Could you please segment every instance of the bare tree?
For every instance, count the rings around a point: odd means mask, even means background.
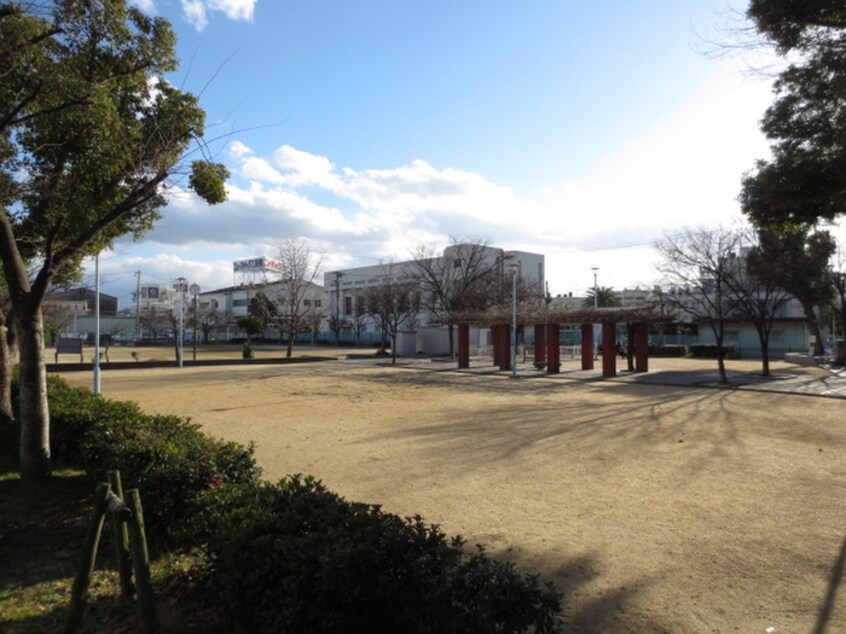
[[[74,313],[73,309],[69,305],[65,303],[49,301],[49,299],[42,305],[42,316],[45,334],[47,334],[50,341],[55,341],[58,332],[65,326],[73,321]]]
[[[730,229],[700,227],[668,235],[656,245],[661,257],[659,269],[666,283],[677,291],[666,295],[667,303],[682,317],[686,314],[695,321],[711,327],[715,340],[720,383],[728,383],[725,367],[725,324],[731,311],[731,291],[728,281],[733,274],[740,240],[740,232]]]
[[[277,305],[277,314],[276,319],[282,334],[287,340],[286,356],[291,357],[295,338],[298,333],[310,330],[316,313],[323,313],[313,300],[317,297],[321,289],[314,283],[320,273],[323,258],[312,254],[309,243],[301,238],[288,238],[280,245],[277,259],[282,263],[283,271],[279,280],[274,285],[273,298]]]
[[[396,364],[397,352],[397,336],[401,328],[414,328],[416,317],[420,309],[420,297],[419,286],[413,282],[400,282],[395,279],[393,273],[393,267],[389,265],[381,283],[364,289],[368,313],[376,323],[377,327],[391,339],[392,363]]]
[[[486,241],[460,239],[452,236],[450,246],[442,255],[429,245],[420,245],[412,258],[421,293],[422,306],[434,320],[448,325],[450,355],[454,356],[454,328],[451,317],[458,313],[477,310],[481,311],[503,300],[505,287],[503,270],[505,261],[511,258],[511,254],[490,248]]]
[[[356,342],[358,346],[362,346],[362,334],[366,331],[367,317],[367,301],[364,293],[358,293],[354,296],[353,303],[353,309],[351,323],[352,328],[356,338]]]

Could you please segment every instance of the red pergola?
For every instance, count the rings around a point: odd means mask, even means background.
[[[594,347],[593,324],[601,323],[602,367],[602,377],[616,377],[616,325],[623,323],[631,327],[635,372],[648,372],[648,324],[661,319],[648,307],[620,308],[591,308],[563,310],[520,308],[517,317],[518,325],[533,326],[535,339],[534,352],[534,365],[539,368],[545,367],[548,374],[560,373],[559,333],[562,324],[581,326],[582,355],[582,370],[594,369]],[[492,328],[493,364],[503,370],[510,369],[511,330],[513,325],[511,312],[503,309],[495,309],[483,312],[462,314],[452,321],[458,328],[458,368],[470,368],[470,348],[469,327],[473,325]]]

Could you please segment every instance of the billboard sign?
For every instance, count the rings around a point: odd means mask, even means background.
[[[281,261],[266,257],[256,257],[235,261],[233,264],[233,269],[235,273],[257,272],[275,272],[282,273],[285,267]]]

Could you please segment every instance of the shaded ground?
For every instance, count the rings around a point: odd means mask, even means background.
[[[349,499],[381,503],[389,511],[426,518],[550,577],[565,593],[568,620],[580,632],[765,632],[846,632],[846,591],[841,587],[846,545],[846,419],[841,399],[752,391],[634,383],[632,375],[606,382],[574,373],[514,380],[484,370],[458,372],[443,364],[421,362],[398,368],[348,361],[309,365],[109,371],[103,374],[103,392],[107,397],[137,400],[147,411],[188,415],[215,436],[257,443],[257,456],[270,480],[295,471],[312,474]],[[712,371],[711,362],[651,359],[653,372]],[[775,370],[810,383],[828,378],[818,372],[774,363]],[[754,370],[755,364],[734,363],[729,369],[740,375]],[[89,375],[67,374],[72,384],[89,385]]]

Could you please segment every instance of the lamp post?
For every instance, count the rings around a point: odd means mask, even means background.
[[[197,352],[197,329],[198,307],[198,295],[201,290],[199,284],[193,284],[188,288],[193,298],[193,316],[192,337],[193,351],[192,360],[196,362]]]
[[[516,378],[517,366],[517,284],[518,264],[513,262],[510,266],[512,275],[512,339],[513,343],[511,353],[511,358],[512,378]]]
[[[593,288],[594,296],[594,309],[598,308],[598,290],[597,279],[598,267],[592,267],[594,282]],[[594,324],[594,359],[598,359],[599,343],[599,335],[600,331],[596,324]]]
[[[93,376],[94,386],[93,393],[98,396],[101,392],[100,344],[100,287],[99,264],[99,252],[95,257],[95,306],[94,310],[95,314],[94,358],[93,363]]]

